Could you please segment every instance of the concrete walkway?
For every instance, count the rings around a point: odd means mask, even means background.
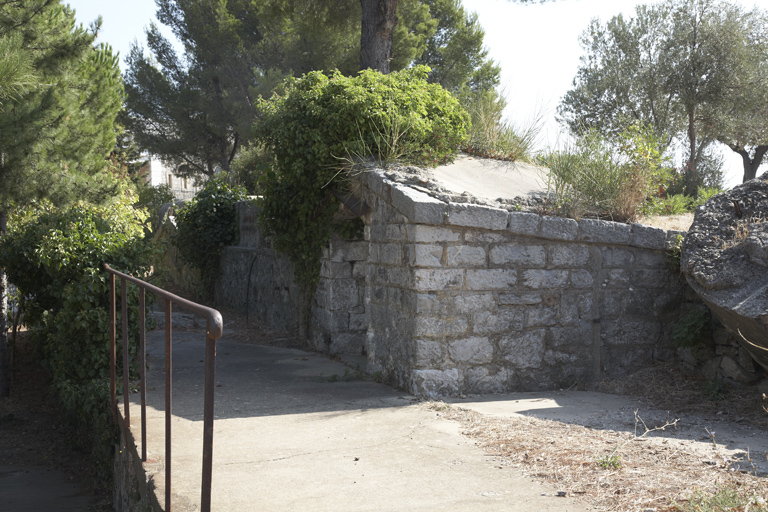
[[[237,343],[223,338],[218,342],[213,460],[212,510],[219,511],[406,511],[418,511],[580,511],[589,509],[586,504],[570,497],[556,497],[557,489],[531,481],[513,469],[502,467],[459,433],[459,424],[442,418],[417,403],[415,399],[384,385],[361,380],[356,371],[326,357],[297,350]],[[174,332],[172,497],[174,511],[199,510],[202,452],[203,333]],[[163,331],[148,332],[148,462],[143,466],[155,484],[159,503],[164,503],[164,418]],[[132,395],[134,436],[139,439],[138,395]]]

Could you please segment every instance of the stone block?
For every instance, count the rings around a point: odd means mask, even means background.
[[[413,289],[417,291],[432,291],[457,290],[462,288],[464,279],[464,269],[413,269]]]
[[[583,294],[562,294],[560,301],[560,321],[561,325],[566,326],[576,325],[581,321],[591,321],[593,301],[591,294],[581,293]]]
[[[508,230],[513,233],[523,235],[538,236],[540,232],[542,221],[542,217],[536,213],[522,212],[510,212],[508,219]]]
[[[414,335],[420,337],[442,338],[448,336],[457,336],[465,334],[468,328],[468,323],[466,318],[462,316],[430,317],[423,315],[419,315],[414,318]]]
[[[409,380],[409,389],[415,395],[433,399],[444,396],[453,396],[459,394],[459,371],[455,368],[444,370],[430,370],[428,369],[412,371]]]
[[[501,310],[496,313],[489,311],[482,311],[472,316],[473,324],[473,333],[481,335],[506,334],[512,331],[517,331],[523,329],[524,318],[524,314],[522,310],[518,309],[507,309]]]
[[[451,202],[448,206],[448,212],[447,223],[451,225],[469,227],[481,228],[491,230],[503,230],[507,229],[508,211],[483,205],[463,203],[455,203]]]
[[[578,289],[591,288],[594,284],[594,280],[592,275],[589,271],[585,270],[575,270],[571,272],[571,287]]]
[[[579,224],[573,219],[548,216],[543,216],[541,219],[541,237],[548,239],[557,240],[573,241],[577,239],[579,232]]]
[[[636,258],[635,265],[639,268],[667,268],[668,266],[669,256],[663,252],[646,250],[636,252]]]
[[[545,329],[534,329],[518,332],[506,337],[500,341],[499,345],[503,359],[515,369],[532,368],[540,368],[542,365],[545,347]]]
[[[631,246],[647,249],[660,250],[665,250],[667,242],[667,234],[666,230],[658,228],[635,223],[631,225],[632,234],[630,242]]]
[[[418,224],[405,224],[407,240],[410,242],[425,243],[458,242],[461,238],[461,233],[452,229],[441,227]]]
[[[634,254],[632,250],[628,249],[620,248],[607,247],[602,249],[602,257],[603,259],[602,263],[604,268],[628,268],[634,263]]]
[[[385,244],[380,244],[379,249],[379,263],[387,265],[399,266],[403,264],[403,245],[398,243],[387,243]]]
[[[365,280],[367,272],[367,262],[363,261],[357,261],[352,263],[352,277],[359,280]]]
[[[503,290],[513,286],[517,283],[517,275],[514,270],[506,269],[484,269],[474,270],[468,269],[466,272],[466,290]]]
[[[334,279],[352,278],[352,264],[349,262],[338,262],[323,260],[321,263],[321,267],[320,276],[325,278]]]
[[[363,261],[368,259],[368,249],[369,243],[366,241],[349,241],[336,239],[330,240],[330,259],[334,262],[340,262]]]
[[[328,309],[332,311],[347,311],[359,304],[358,284],[356,280],[350,279],[334,279],[330,284],[328,288]]]
[[[437,341],[417,338],[414,343],[414,364],[416,368],[432,368],[442,366],[444,357],[443,352],[444,344]]]
[[[373,193],[387,201],[390,201],[390,189],[393,182],[384,177],[380,171],[371,170],[364,173],[365,184]]]
[[[568,286],[569,272],[565,270],[546,270],[532,269],[523,271],[523,285],[528,288],[533,289],[544,289],[563,288]]]
[[[554,245],[549,247],[549,266],[556,268],[585,268],[589,263],[590,255],[589,248],[583,245],[572,245]]]
[[[332,354],[348,354],[359,355],[363,353],[365,345],[366,337],[365,333],[352,333],[347,332],[343,333],[331,334],[331,341],[329,351]]]
[[[410,266],[415,267],[442,267],[442,259],[444,250],[442,246],[430,244],[411,244],[406,247],[407,252],[407,256]]]
[[[506,383],[509,377],[509,372],[505,369],[501,369],[493,374],[488,368],[482,367],[473,368],[467,369],[465,373],[466,391],[470,393],[501,393],[507,391]]]
[[[592,321],[582,321],[574,326],[562,327],[553,327],[549,329],[546,338],[546,346],[559,352],[579,354],[584,354],[586,349],[592,346],[593,340]]]
[[[448,355],[455,364],[464,365],[478,365],[490,363],[493,359],[493,347],[488,338],[482,337],[473,337],[457,340],[453,340],[448,343]]]
[[[553,326],[559,324],[559,312],[557,307],[534,307],[526,308],[526,320],[525,324],[526,328],[535,327]]]
[[[628,269],[611,269],[605,272],[605,279],[604,283],[607,287],[616,288],[628,288],[630,284],[630,277]]]
[[[622,290],[604,290],[602,294],[603,295],[600,307],[600,315],[606,317],[617,317],[623,315],[626,308],[626,304],[629,300],[627,294]]]
[[[721,361],[720,366],[723,376],[743,385],[751,385],[761,380],[762,376],[745,370],[732,358],[728,356],[724,356]]]
[[[630,225],[626,224],[608,221],[592,219],[581,219],[579,222],[579,239],[583,241],[602,243],[623,244],[629,243],[632,232]]]
[[[502,243],[510,241],[510,237],[506,232],[484,231],[473,229],[468,229],[464,234],[464,241],[468,243],[490,244],[495,243]]]
[[[618,345],[645,346],[654,344],[660,339],[661,331],[661,327],[659,322],[648,320],[636,320],[619,319],[604,323],[601,335],[606,345]]]
[[[367,329],[367,315],[364,313],[360,314],[349,314],[349,331],[363,331]]]
[[[490,260],[493,265],[511,265],[516,267],[535,268],[543,268],[546,264],[546,251],[543,245],[525,245],[511,244],[492,247],[490,250]]]
[[[396,209],[409,220],[414,223],[438,225],[444,222],[447,209],[447,205],[443,202],[424,193],[401,184],[394,184],[391,188],[391,198],[392,206]]]
[[[418,315],[427,315],[442,316],[456,314],[463,314],[470,315],[480,311],[486,311],[492,309],[495,303],[493,293],[475,294],[449,295],[425,293],[416,293],[414,312]]]
[[[484,247],[470,246],[459,245],[461,246],[449,246],[446,250],[446,266],[453,267],[481,267],[486,266],[487,262],[486,251]]]
[[[407,237],[407,224],[387,224],[386,227],[386,239],[389,241],[393,241],[398,242],[405,241]]]
[[[507,294],[499,294],[498,303],[502,305],[535,305],[542,302],[542,296],[536,293],[528,293],[516,294],[511,293]]]
[[[638,269],[631,272],[631,282],[633,286],[645,288],[662,288],[668,285],[671,275],[671,271],[664,269]]]
[[[482,293],[469,293],[465,292],[460,295],[455,296],[451,298],[456,310],[466,314],[473,314],[477,312],[490,310],[495,307],[496,301],[492,292]]]

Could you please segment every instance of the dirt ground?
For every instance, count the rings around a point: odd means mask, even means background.
[[[0,399],[0,466],[42,467],[62,472],[68,480],[77,485],[80,496],[90,496],[89,512],[106,512],[112,510],[112,489],[103,482],[96,481],[87,454],[75,448],[72,442],[75,434],[66,421],[58,412],[49,389],[49,375],[35,361],[33,350],[25,333],[20,333],[14,353],[14,370],[10,397]]]

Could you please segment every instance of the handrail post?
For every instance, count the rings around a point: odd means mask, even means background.
[[[165,432],[166,436],[165,443],[165,512],[171,512],[171,425],[172,403],[172,346],[171,342],[172,330],[172,301],[166,298],[165,305],[165,381],[166,406],[165,417]]]
[[[212,472],[212,462],[214,407],[215,371],[216,340],[211,338],[208,334],[211,325],[207,325],[206,334],[205,368],[204,413],[203,446],[203,464],[201,498],[201,508],[202,512],[210,512],[211,500]]]
[[[115,423],[117,423],[118,414],[117,411],[116,388],[116,302],[115,275],[110,273],[110,358],[110,403]]]
[[[139,287],[139,317],[140,329],[139,366],[141,393],[141,434],[142,452],[141,459],[144,463],[147,459],[147,441],[146,408],[146,315],[145,288]]]
[[[126,428],[124,431],[126,447],[129,443],[130,416],[129,399],[130,392],[129,375],[128,326],[127,282],[121,277],[121,294],[122,334],[122,349],[123,371],[123,391],[124,413]]]

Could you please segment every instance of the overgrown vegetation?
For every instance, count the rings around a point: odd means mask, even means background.
[[[100,477],[107,482],[111,476],[111,457],[116,430],[109,408],[109,342],[108,277],[100,266],[106,261],[117,270],[144,277],[150,270],[151,250],[144,240],[143,232],[144,212],[131,207],[134,198],[130,195],[122,195],[103,207],[80,203],[64,208],[47,207],[36,211],[27,210],[11,219],[9,233],[0,240],[0,263],[21,293],[26,323],[35,339],[43,364],[51,373],[52,387],[64,411],[83,435],[78,437],[81,447],[90,449]],[[129,287],[128,306],[131,315],[137,314],[138,292],[135,287]],[[129,322],[130,351],[135,353],[138,336],[137,322]],[[121,330],[120,309],[118,305],[117,330]],[[120,345],[121,332],[117,337]]]
[[[535,156],[537,138],[542,127],[541,116],[537,116],[526,125],[516,125],[503,118],[503,111],[506,106],[506,102],[503,96],[495,92],[489,93],[479,93],[469,98],[464,104],[471,117],[471,125],[468,140],[463,149],[468,154],[500,160],[533,162]]]
[[[225,176],[217,176],[207,181],[203,189],[198,192],[194,198],[176,212],[177,232],[172,242],[179,248],[179,253],[185,261],[200,270],[203,288],[207,293],[211,293],[214,280],[218,276],[221,253],[226,246],[236,245],[239,233],[237,226],[237,217],[234,203],[246,199],[246,190],[242,187],[229,185]]]
[[[349,189],[349,177],[358,163],[372,157],[383,164],[395,160],[430,166],[451,161],[466,140],[469,117],[453,96],[438,85],[426,83],[428,68],[418,67],[387,75],[367,70],[354,77],[346,77],[336,73],[329,77],[319,72],[310,73],[301,78],[288,80],[285,94],[260,103],[265,118],[255,128],[257,138],[273,155],[274,161],[261,175],[259,184],[262,195],[260,221],[266,235],[271,237],[277,250],[287,254],[294,264],[297,283],[312,288],[319,277],[320,251],[331,235],[331,223],[339,204],[333,192]]]
[[[687,512],[736,512],[740,511],[761,512],[768,512],[768,504],[764,498],[756,494],[748,493],[745,494],[734,488],[726,487],[712,493],[708,493],[701,490],[696,490],[685,505],[675,504],[675,509]]]
[[[542,156],[539,161],[550,169],[550,192],[555,194],[554,213],[578,219],[586,216],[605,217],[618,221],[633,221],[641,213],[646,202],[665,185],[670,172],[659,149],[658,139],[649,126],[631,125],[614,138],[607,139],[595,130],[589,130],[579,137],[573,145]]]

